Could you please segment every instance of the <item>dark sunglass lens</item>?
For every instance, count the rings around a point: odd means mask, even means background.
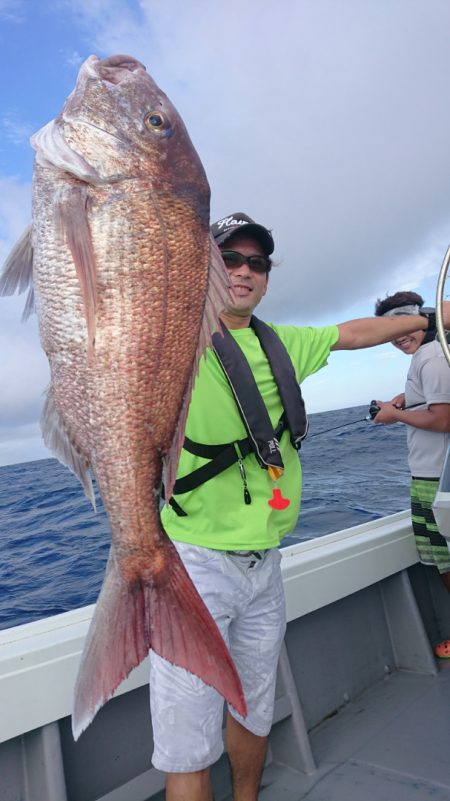
[[[268,267],[266,258],[257,256],[251,256],[247,260],[251,269],[257,272],[266,272]]]
[[[226,266],[230,269],[240,267],[246,262],[252,270],[256,272],[267,272],[269,268],[269,261],[265,257],[256,255],[247,257],[236,251],[221,251],[223,260],[224,260]]]
[[[241,265],[243,260],[239,253],[231,251],[222,251],[222,257],[227,267],[236,267]]]

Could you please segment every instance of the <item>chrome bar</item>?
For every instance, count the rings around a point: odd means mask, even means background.
[[[445,330],[443,322],[443,302],[444,286],[450,261],[450,245],[448,248],[442,264],[438,280],[436,296],[436,322],[439,339],[449,366],[450,364],[450,353],[449,346],[447,342]]]

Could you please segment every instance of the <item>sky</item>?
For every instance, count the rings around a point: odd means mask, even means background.
[[[58,114],[74,85],[80,65],[91,53],[101,57],[124,52],[140,60],[180,112],[205,168],[211,188],[211,221],[240,210],[274,231],[276,265],[271,274],[269,290],[257,313],[268,321],[302,325],[326,325],[373,314],[374,300],[401,289],[415,290],[434,306],[439,269],[450,240],[450,47],[450,4],[446,0],[211,0],[0,0],[0,264],[30,220],[33,157],[29,136]],[[0,465],[50,457],[40,438],[39,417],[49,377],[46,357],[40,346],[36,319],[20,322],[25,297],[0,298]],[[302,387],[309,413],[369,403],[372,398],[387,400],[402,390],[410,359],[387,344],[373,349],[331,354],[328,366],[306,381]]]

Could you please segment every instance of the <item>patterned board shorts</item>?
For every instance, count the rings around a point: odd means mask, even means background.
[[[446,539],[440,533],[433,513],[432,506],[440,479],[412,477],[410,490],[411,500],[412,524],[420,562],[426,565],[436,566],[440,573],[450,572],[450,554]]]
[[[260,552],[255,556],[236,552],[230,553],[174,542],[191,577],[218,626],[230,650],[242,683],[248,713],[245,720],[230,706],[229,713],[247,729],[259,736],[266,736],[271,728],[273,713],[278,659],[286,628],[285,602],[280,567],[281,553],[276,549]],[[153,765],[164,772],[194,772],[208,767],[218,760],[224,749],[222,735],[224,700],[215,689],[206,685],[197,677],[181,668],[175,666],[150,651],[150,697],[154,742]]]

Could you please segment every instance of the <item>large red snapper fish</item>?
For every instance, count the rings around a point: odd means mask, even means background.
[[[246,709],[239,677],[224,642],[160,523],[159,504],[164,465],[166,499],[170,498],[183,439],[187,410],[199,360],[217,324],[218,314],[229,298],[228,278],[219,252],[209,233],[209,188],[204,170],[178,112],[137,60],[120,54],[103,60],[91,55],[82,65],[75,88],[58,117],[31,137],[36,153],[33,182],[33,222],[8,258],[0,284],[1,295],[31,287],[26,313],[36,304],[41,341],[50,363],[51,381],[41,421],[44,440],[58,458],[77,475],[94,505],[91,473],[95,477],[110,522],[112,543],[104,581],[84,647],[76,685],[72,725],[76,740],[128,673],[145,658],[150,648],[169,661],[192,672],[217,689],[244,716]]]

